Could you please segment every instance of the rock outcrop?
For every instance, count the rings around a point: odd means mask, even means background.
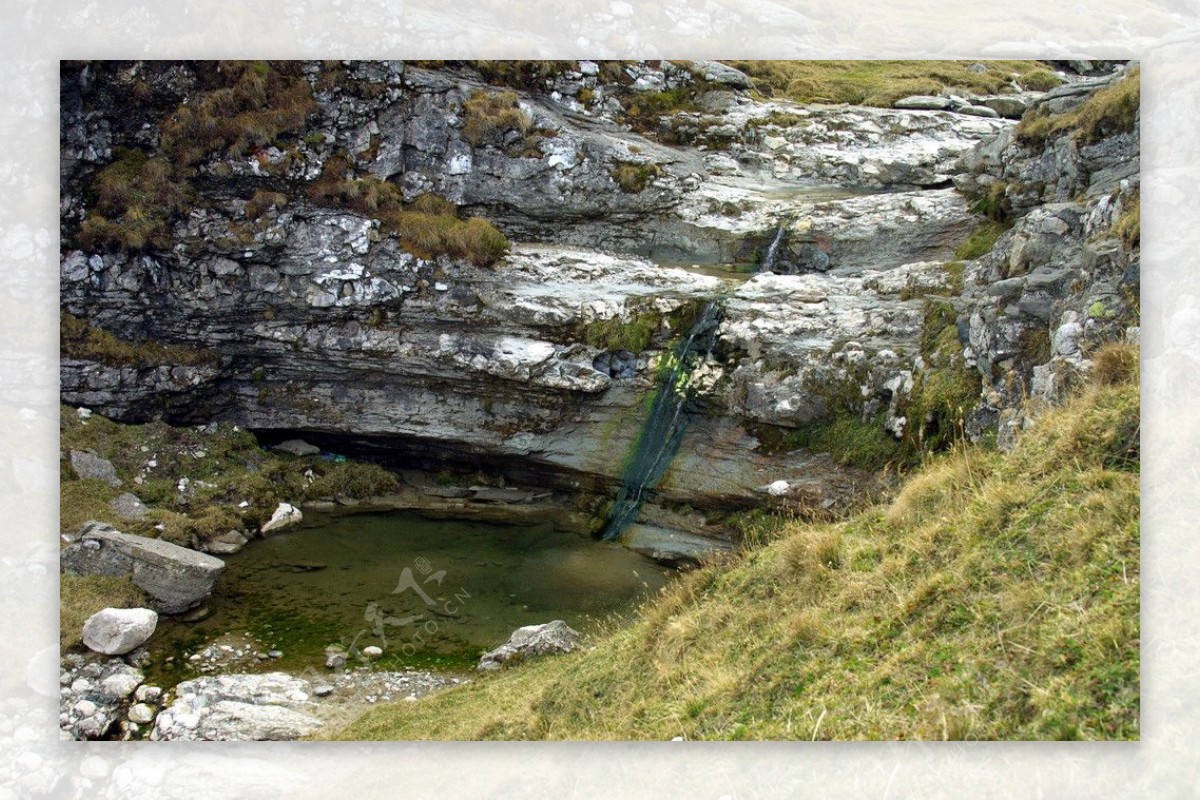
[[[60,560],[63,571],[78,574],[98,574],[116,576],[131,576],[133,583],[150,595],[158,612],[169,614],[181,613],[195,606],[210,594],[225,565],[221,559],[160,540],[123,533],[106,524],[91,522],[82,528],[73,542],[61,552]]]
[[[1034,149],[1014,134],[1013,115],[1069,111],[1113,79],[1088,79],[1047,92],[948,100],[945,109],[871,109],[754,101],[737,73],[719,65],[628,65],[619,92],[603,65],[585,61],[543,81],[545,91],[508,91],[461,64],[430,71],[393,61],[331,66],[309,61],[297,68],[314,101],[302,130],[246,156],[218,149],[197,163],[197,203],[170,225],[169,245],[131,253],[66,245],[61,264],[63,309],[133,344],[149,340],[196,350],[210,358],[186,363],[120,365],[67,356],[61,362],[63,399],[120,419],[228,420],[251,429],[388,454],[416,466],[480,465],[559,489],[610,491],[636,435],[655,371],[702,301],[723,298],[726,313],[713,355],[696,373],[698,416],[658,492],[667,500],[712,507],[784,502],[826,510],[846,503],[870,483],[867,475],[802,449],[769,454],[752,431],[758,424],[793,429],[843,415],[919,441],[934,422],[931,375],[984,385],[965,428],[975,438],[1008,424],[1026,395],[1052,397],[1085,360],[1088,344],[1119,335],[1137,272],[1137,252],[1108,233],[1137,188],[1137,128],[1082,145],[1067,132]],[[84,90],[64,79],[62,181],[64,241],[74,242],[89,183],[119,146],[159,152],[163,119],[127,97],[131,81],[143,80],[165,108],[201,86],[192,66],[165,63],[116,69]],[[430,191],[493,221],[517,244],[493,267],[418,252],[365,213],[321,201],[313,188],[335,162],[389,186],[409,202]],[[619,94],[669,90],[710,81],[699,108],[670,117],[676,147],[614,123]],[[1000,186],[1006,231],[988,255],[957,263],[953,253],[984,220],[980,203]],[[772,273],[747,278],[729,267],[748,270],[782,227],[786,231]],[[489,122],[477,117],[484,100],[503,110]],[[249,210],[255,191],[277,197]],[[791,488],[779,496],[765,489],[778,480]]]
[[[477,667],[479,671],[495,671],[510,663],[514,663],[530,657],[571,652],[578,645],[580,634],[561,620],[555,620],[544,624],[525,626],[514,631],[507,642],[482,656]]]
[[[172,702],[157,715],[149,738],[154,740],[293,740],[315,732],[323,722],[309,712],[313,705],[309,700],[310,688],[308,681],[276,672],[261,674],[228,674],[185,681],[174,687]]]

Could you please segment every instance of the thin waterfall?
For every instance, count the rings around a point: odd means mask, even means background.
[[[677,347],[668,353],[659,369],[659,383],[652,400],[646,420],[631,450],[623,471],[621,487],[601,536],[605,540],[617,539],[637,517],[646,491],[655,487],[678,452],[688,421],[687,405],[691,373],[707,356],[713,345],[716,329],[721,317],[721,309],[716,301],[709,301],[690,330]]]
[[[763,256],[761,260],[758,272],[762,273],[769,272],[773,272],[779,257],[779,253],[786,235],[786,225],[780,224],[773,238]]]

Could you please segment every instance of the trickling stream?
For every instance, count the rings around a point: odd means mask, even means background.
[[[616,540],[636,518],[647,490],[656,486],[678,451],[688,420],[686,409],[691,374],[712,348],[715,330],[721,319],[721,309],[717,301],[709,301],[689,331],[676,348],[666,354],[659,370],[658,385],[652,397],[647,417],[624,466],[621,486],[601,536],[603,540]]]
[[[779,253],[786,234],[786,225],[780,224],[772,240],[768,246],[762,257],[758,272],[762,273],[773,272],[779,257]]]

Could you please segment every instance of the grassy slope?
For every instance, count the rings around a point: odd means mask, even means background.
[[[1012,455],[966,449],[932,462],[914,475],[894,501],[839,524],[790,526],[779,539],[732,564],[712,566],[690,573],[645,608],[636,623],[593,638],[586,649],[567,656],[547,658],[413,704],[378,706],[339,735],[346,739],[468,739],[487,738],[652,739],[686,738],[955,739],[1137,738],[1139,734],[1139,400],[1135,375],[1116,385],[1090,388],[1070,405],[1047,414]]]
[[[982,72],[971,71],[972,61],[805,60],[783,61],[732,61],[726,62],[747,73],[761,92],[803,103],[847,103],[887,107],[900,98],[918,94],[934,94],[949,88],[982,93],[999,93],[1013,90],[1013,79],[1025,88],[1045,90],[1062,82],[1041,63],[1034,61],[999,60],[978,62],[986,66]]]

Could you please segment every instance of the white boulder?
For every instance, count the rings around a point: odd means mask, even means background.
[[[92,650],[107,655],[121,655],[129,652],[146,642],[154,632],[159,618],[155,611],[143,608],[120,609],[116,608],[106,608],[88,618],[83,627],[83,643]]]

